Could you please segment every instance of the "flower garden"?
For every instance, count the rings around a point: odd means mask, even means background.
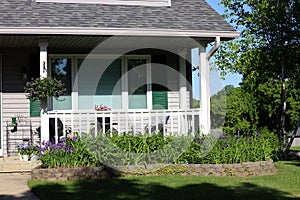
[[[36,154],[41,162],[44,168],[71,167],[75,167],[102,166],[109,162],[111,166],[124,165],[136,165],[159,164],[159,162],[166,164],[230,164],[250,162],[266,161],[272,159],[276,159],[279,151],[277,137],[272,133],[263,130],[262,132],[250,133],[242,135],[224,134],[219,136],[198,134],[193,138],[186,136],[171,136],[165,137],[160,133],[150,136],[143,134],[137,135],[133,135],[129,133],[111,135],[107,134],[95,136],[87,135],[80,137],[75,134],[69,134],[67,138],[56,144],[49,141],[43,142],[39,147],[31,145],[18,147],[18,152],[23,155],[26,154]],[[181,147],[186,147],[181,151]]]

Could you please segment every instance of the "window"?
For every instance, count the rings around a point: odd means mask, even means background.
[[[71,70],[72,64],[72,60],[69,58],[59,57],[61,58],[54,58],[50,59],[51,65],[51,77],[61,81],[65,84],[66,92],[60,97],[59,97],[57,101],[54,97],[53,100],[53,109],[56,110],[67,110],[72,109],[72,102],[71,95],[72,89],[71,85],[72,77]]]
[[[92,55],[88,57],[84,55],[50,55],[49,64],[51,77],[61,80],[65,83],[67,89],[66,93],[57,100],[53,98],[52,104],[53,110],[89,110],[94,109],[95,105],[104,105],[116,110],[119,109],[152,109],[153,105],[152,104],[153,99],[151,90],[152,86],[151,81],[151,77],[150,56],[140,55],[127,55],[117,58],[111,55]],[[156,104],[165,104],[164,101],[168,98],[160,94],[156,94],[154,98]]]
[[[147,64],[147,59],[142,59],[144,58],[138,59],[131,59],[131,58],[127,60],[128,74],[128,95],[129,109],[146,109],[147,107]]]
[[[132,5],[149,6],[153,6],[157,7],[161,6],[171,6],[171,0],[36,0],[36,2],[45,2],[64,3],[74,3],[93,4],[98,4],[117,5]]]

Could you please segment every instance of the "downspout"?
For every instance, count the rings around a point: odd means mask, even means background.
[[[217,51],[220,46],[220,42],[222,42],[220,40],[220,36],[217,36],[215,39],[215,44],[214,45],[207,54],[207,60],[209,61],[213,54]]]

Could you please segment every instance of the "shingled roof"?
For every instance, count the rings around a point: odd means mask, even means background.
[[[225,31],[234,32],[235,30],[213,9],[203,0],[172,0],[172,7],[166,7],[131,6],[119,5],[86,4],[64,3],[38,3],[34,0],[2,0],[0,6],[1,19],[0,22],[0,28],[27,27],[73,27],[96,28],[127,28],[131,29],[138,28],[149,29],[188,30],[211,31]]]

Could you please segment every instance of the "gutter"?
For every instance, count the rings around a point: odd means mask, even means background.
[[[88,28],[84,27],[0,27],[0,35],[9,35],[13,34],[20,35],[85,35],[96,36],[103,35],[126,36],[151,36],[174,37],[191,37],[210,38],[214,37],[226,39],[233,39],[239,37],[239,33],[234,31],[217,31],[195,30],[188,30],[166,29],[141,29],[119,28],[96,28],[92,27]]]
[[[207,60],[211,60],[210,59],[215,52],[217,51],[220,46],[220,42],[221,42],[220,36],[217,36],[215,39],[215,44],[214,45],[207,54]]]

